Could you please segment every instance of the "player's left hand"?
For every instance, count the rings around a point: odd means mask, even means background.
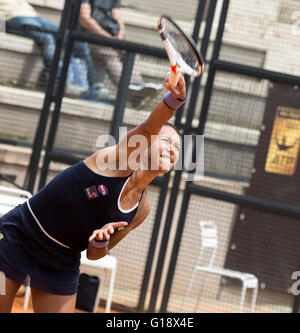
[[[89,240],[90,243],[93,239],[100,240],[105,240],[109,241],[111,235],[114,233],[115,229],[123,227],[125,227],[129,224],[127,222],[123,221],[119,222],[113,222],[106,224],[101,228],[96,230],[95,229],[93,233],[90,237]]]

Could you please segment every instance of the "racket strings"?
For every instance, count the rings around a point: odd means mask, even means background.
[[[198,58],[195,53],[189,42],[181,32],[172,24],[166,20],[162,20],[162,28],[165,38],[166,44],[172,56],[178,65],[178,69],[190,75],[195,76],[198,74],[199,63]]]

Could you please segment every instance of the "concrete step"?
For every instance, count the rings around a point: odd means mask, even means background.
[[[156,26],[156,21],[159,16],[163,14],[167,14],[171,16],[181,23],[185,22],[189,22],[188,25],[193,23],[198,4],[198,0],[190,0],[188,7],[184,2],[180,3],[176,3],[176,8],[171,0],[167,0],[165,1],[155,0],[150,3],[146,0],[133,1],[131,0],[123,0],[121,4],[121,9],[125,23],[133,22],[137,18],[136,24],[142,23],[142,26],[149,27]],[[28,0],[29,3],[39,12],[41,16],[56,24],[59,24],[61,12],[64,6],[64,0]],[[131,13],[136,13],[136,15],[132,14],[128,16],[128,11]]]
[[[113,105],[64,98],[62,105],[62,109],[59,125],[55,142],[55,147],[77,151],[87,151],[92,152],[96,150],[99,145],[107,141],[113,110]],[[219,157],[218,151],[222,152],[222,156],[225,165],[218,167],[218,172],[222,174],[230,173],[246,177],[250,175],[255,149],[259,136],[259,131],[241,127],[209,121],[206,126],[205,133],[205,147],[206,151],[205,160],[212,170],[214,165],[220,165],[216,161]],[[0,86],[0,105],[2,111],[0,115],[0,139],[13,140],[31,143],[33,139],[43,103],[44,95],[39,92],[28,91],[23,89]],[[138,111],[127,107],[124,118],[124,126],[129,130],[146,119],[150,112]],[[229,164],[231,169],[227,169]]]
[[[224,119],[223,102],[231,96],[231,121],[233,125],[252,128],[256,129],[259,128],[264,108],[264,101],[267,94],[267,82],[257,80],[253,78],[234,75],[218,72],[215,79],[214,91],[212,97],[212,105],[209,116],[212,117],[212,121],[216,121],[220,123],[225,123],[229,121]],[[20,87],[43,91],[47,82],[41,80],[41,75],[43,64],[38,50],[30,39],[24,38],[9,34],[0,34],[0,62],[1,68],[5,68],[0,75],[0,83],[7,86]],[[145,81],[163,82],[162,81],[169,70],[169,61],[141,55],[139,67]],[[92,51],[94,55],[96,67],[107,85],[116,93],[116,87],[112,85],[107,75],[103,71],[104,65],[101,61],[100,56],[96,57],[98,48],[99,47],[93,46]],[[198,119],[201,108],[203,89],[206,83],[208,70],[208,65],[201,81],[202,88],[199,95],[194,118]],[[149,110],[155,105],[156,99],[148,107]],[[247,108],[253,109],[252,113],[249,113]]]
[[[1,67],[6,69],[0,74],[0,79],[2,83],[9,82],[23,86],[32,87],[38,86],[40,84],[39,80],[43,66],[43,65],[39,49],[37,48],[32,40],[10,34],[0,34],[0,63]],[[146,81],[148,79],[154,80],[157,79],[161,80],[165,75],[169,67],[167,60],[158,59],[148,56],[141,56],[142,62],[141,60],[140,70]],[[240,48],[238,56],[237,51],[233,45],[226,45],[222,48],[221,55],[221,59],[226,60],[230,60],[234,55],[247,62],[247,59],[252,56],[244,49]],[[106,74],[104,66],[98,53],[99,46],[92,45],[91,47],[94,61],[97,69],[102,76]],[[261,52],[253,50],[253,54],[256,52],[257,57],[252,57],[252,65],[262,65],[264,60]],[[211,44],[208,53],[211,54],[212,44]],[[162,66],[167,69],[162,71]],[[14,62],[10,60],[14,58]]]
[[[0,99],[1,109],[4,111],[5,107],[10,112],[1,112],[1,118],[0,131],[1,135],[7,134],[11,136],[27,137],[29,142],[32,137],[32,131],[35,127],[44,101],[44,94],[40,92],[30,91],[24,89],[0,86]],[[105,103],[100,103],[64,97],[62,105],[62,115],[74,116],[83,120],[92,121],[101,121],[110,123],[112,118],[113,105]],[[258,135],[259,131],[251,129],[224,123],[209,121],[206,127],[206,133],[211,139],[253,146],[257,145]],[[136,126],[146,119],[150,112],[140,110],[138,111],[128,107],[125,112],[124,121],[125,126],[133,127]],[[192,125],[197,126],[197,120],[195,120]],[[222,132],[226,132],[226,136],[223,136]],[[22,123],[22,127],[17,125]],[[103,130],[103,133],[108,132]]]
[[[7,84],[18,85],[22,87],[36,87],[39,83],[39,78],[43,67],[43,63],[41,58],[39,49],[37,48],[32,40],[18,36],[0,33],[0,66],[2,69],[0,76],[0,82],[3,84]]]
[[[61,110],[60,128],[56,145],[73,149],[94,150],[97,139],[99,135],[108,133],[113,111],[113,105],[105,103],[99,103],[82,100],[77,100],[64,97]],[[18,140],[28,142],[32,142],[44,100],[44,94],[40,92],[24,90],[24,89],[0,86],[0,98],[1,110],[0,135],[2,139]],[[145,120],[149,112],[128,109],[124,118],[124,126],[135,126]],[[77,133],[81,133],[79,138]]]
[[[257,129],[260,125],[264,107],[264,101],[267,94],[267,82],[257,80],[253,78],[234,75],[218,72],[216,76],[214,90],[211,101],[212,105],[209,116],[212,117],[212,121],[216,121],[220,123],[225,123],[229,121],[224,119],[223,102],[231,96],[231,121],[233,125]],[[21,87],[44,91],[47,82],[41,80],[41,74],[43,66],[39,51],[31,40],[10,34],[0,35],[0,63],[1,67],[6,69],[0,73],[0,84],[8,86]],[[154,58],[146,56],[142,56],[140,60],[140,69],[145,81],[162,82],[169,69],[168,61]],[[104,65],[101,61],[100,57],[94,57],[98,61],[95,61],[96,67],[107,85],[116,94],[116,87],[112,85],[108,77],[103,70]],[[194,118],[198,119],[201,108],[202,97],[207,78],[208,65],[202,79],[201,84],[202,88],[199,95]],[[97,55],[97,46],[92,48],[94,55]],[[149,110],[155,105],[156,99],[148,107]],[[250,114],[247,108],[254,110]]]
[[[281,3],[277,1],[267,3],[268,11],[264,2],[258,3],[250,3],[240,0],[230,5],[223,38],[220,59],[226,60],[293,75],[299,76],[298,55],[300,51],[300,41],[295,31],[295,25],[293,21],[286,23],[281,23],[278,19]],[[162,1],[156,0],[150,2],[146,0],[123,0],[121,10],[123,18],[127,28],[126,39],[145,44],[161,47],[161,42],[156,31],[156,20],[162,14],[167,14],[171,16],[183,27],[185,31],[191,34],[194,24],[194,17],[198,1],[192,0],[187,3],[183,2],[177,2],[175,7],[171,0]],[[44,0],[30,0],[42,16],[58,24],[63,6],[63,0],[57,0],[53,2]],[[218,2],[213,23],[211,42],[215,39],[222,2]],[[199,36],[199,48],[205,27],[205,18],[201,25]],[[240,17],[243,12],[249,13],[244,17]],[[207,60],[211,53],[209,49]]]
[[[176,3],[176,8],[172,1],[163,1],[155,0],[154,3],[146,0],[136,1],[128,0],[122,2],[121,14],[126,26],[126,34],[125,39],[135,42],[157,47],[162,47],[161,41],[157,33],[157,20],[159,16],[166,13],[175,19],[178,24],[183,28],[185,32],[192,34],[194,25],[194,18],[198,3],[198,0],[191,0],[188,7],[184,2]],[[234,61],[238,59],[240,63],[263,67],[266,50],[264,43],[261,39],[255,38],[245,39],[245,35],[234,32],[234,34],[226,33],[221,53],[221,59]],[[58,25],[60,21],[61,11],[63,7],[63,1],[59,0],[52,2],[44,0],[30,0],[31,4],[35,7],[42,17]],[[214,42],[217,26],[217,21],[218,15],[216,15],[211,42]],[[205,20],[201,25],[199,36],[200,40],[199,47],[204,33],[205,25]],[[211,53],[211,49],[208,53],[208,58]]]
[[[0,75],[0,83],[17,85],[32,88],[44,88],[45,84],[41,75],[43,65],[39,55],[40,53],[31,40],[8,34],[0,34],[0,65],[7,70]],[[145,9],[150,7],[146,1],[141,1],[135,7],[131,1],[126,1],[121,9],[124,20],[127,27],[127,39],[136,42],[150,45],[158,47],[162,47],[161,41],[157,33],[156,22],[158,16],[155,10]],[[226,34],[220,56],[222,60],[236,61],[241,63],[258,67],[263,67],[265,62],[266,53],[266,49],[261,40],[256,39],[245,40],[243,35],[236,34]],[[44,0],[31,0],[30,2],[43,17],[57,24],[59,24],[62,9],[64,4],[63,0],[50,1]],[[145,64],[140,67],[145,80],[157,81],[162,79],[166,72],[156,64],[162,61],[151,57],[144,56],[143,59]],[[97,50],[100,46],[93,46],[93,57],[97,68],[105,80],[105,76],[106,72],[99,56],[97,56]],[[191,33],[194,25],[193,20],[187,20],[187,17],[180,16],[181,20],[177,20],[186,32]],[[216,29],[214,29],[208,51],[207,59],[211,56]],[[200,33],[200,39],[203,34],[206,22],[202,22]],[[10,60],[14,58],[14,63]],[[194,4],[193,7],[197,1],[193,1]],[[157,4],[158,8],[162,7]]]

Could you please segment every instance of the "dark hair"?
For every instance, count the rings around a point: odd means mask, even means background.
[[[168,126],[174,129],[179,136],[180,136],[180,134],[178,130],[175,126],[176,125],[171,124],[173,123],[167,122],[163,125],[166,126]]]

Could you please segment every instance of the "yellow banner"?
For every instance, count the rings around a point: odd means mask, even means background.
[[[293,176],[295,172],[298,159],[300,135],[300,109],[289,108],[282,106],[277,106],[275,121],[274,120],[273,129],[265,165],[265,170],[266,172]]]

